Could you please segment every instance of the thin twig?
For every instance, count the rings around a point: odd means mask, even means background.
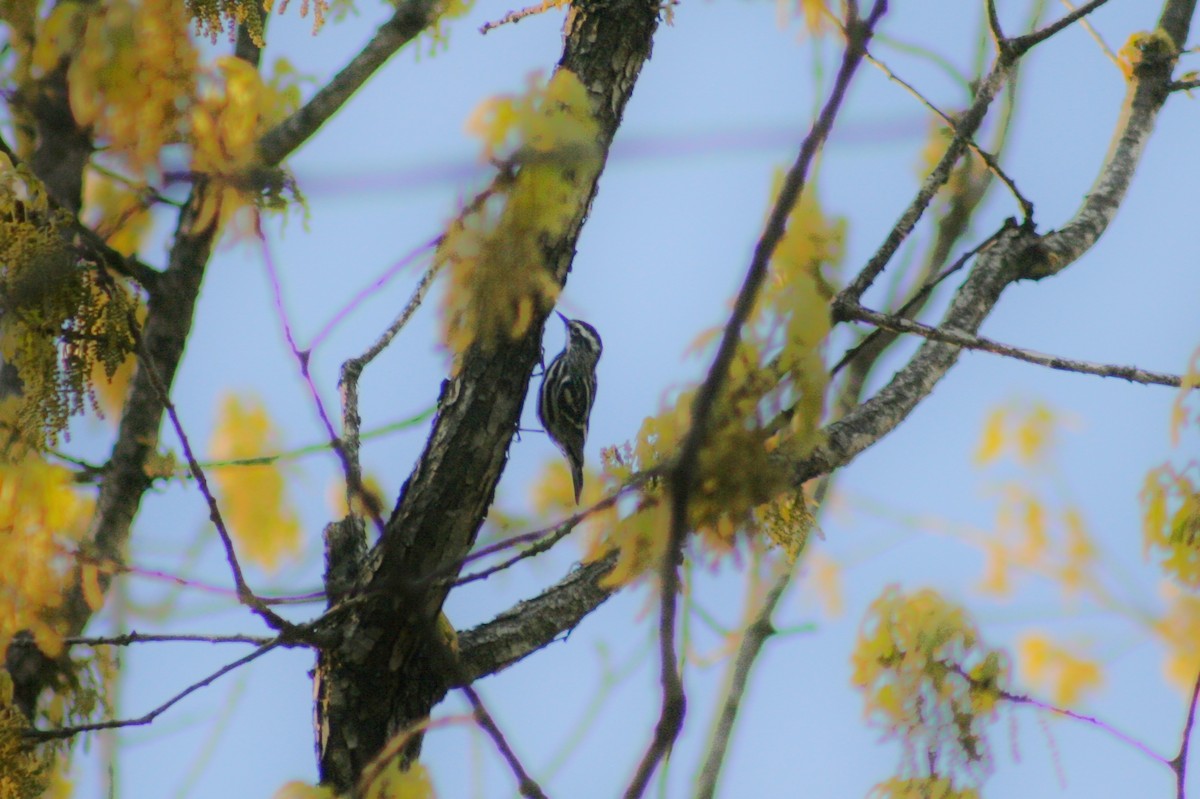
[[[686,701],[676,659],[675,644],[679,561],[688,524],[688,501],[700,449],[707,432],[709,418],[723,384],[741,336],[741,329],[751,314],[759,290],[766,277],[769,262],[786,229],[787,220],[806,183],[810,164],[828,137],[851,79],[860,65],[873,29],[888,7],[886,0],[876,0],[866,20],[859,20],[857,3],[847,3],[846,49],[830,95],[802,145],[795,162],[789,170],[756,249],[709,373],[697,392],[692,409],[692,421],[669,479],[671,494],[670,532],[660,569],[661,597],[660,641],[662,706],[653,738],[625,795],[627,799],[641,797],[658,765],[669,752],[682,727]]]
[[[1120,61],[1118,57],[1100,35],[1093,25],[1087,19],[1083,19],[1079,21],[1083,28],[1093,39],[1112,63],[1120,69]],[[1069,11],[1076,11],[1076,6],[1069,0],[1059,0]]]
[[[972,136],[962,134],[958,129],[958,123],[948,114],[944,112],[925,96],[914,86],[899,76],[885,63],[868,52],[865,56],[867,60],[882,71],[891,80],[901,85],[910,94],[941,119],[954,134],[956,138],[961,138],[966,144],[984,163],[991,172],[1005,185],[1021,207],[1023,218],[1028,224],[1032,223],[1034,208],[1032,203],[1020,192],[1012,178],[1001,168],[995,157],[977,144]]]
[[[198,682],[193,683],[141,717],[76,725],[47,730],[39,729],[30,729],[24,734],[29,737],[44,741],[66,739],[85,732],[148,725],[168,709],[192,693],[211,684],[222,676],[244,665],[249,663],[282,644],[282,638],[276,638],[258,647],[252,652],[222,667]]]
[[[919,305],[923,304],[933,289],[950,276],[961,270],[968,260],[991,245],[1010,225],[1006,224],[978,245],[965,252],[952,264],[927,282],[907,301],[891,315],[901,318],[908,318],[912,310]],[[830,372],[831,376],[835,375],[851,361],[878,336],[883,328],[877,328],[848,350]]]
[[[141,361],[161,403],[167,412],[188,464],[209,509],[209,516],[217,531],[233,576],[238,599],[263,619],[266,624],[273,629],[283,631],[294,631],[295,626],[275,613],[256,596],[246,583],[230,534],[221,514],[220,509],[203,470],[195,456],[179,418],[175,405],[170,398],[153,362],[144,348],[139,336],[138,345],[142,350]]]
[[[1109,0],[1093,0],[1072,11],[1059,20],[1037,31],[1011,39],[1004,40],[1001,46],[1001,50],[1010,50],[1016,55],[1020,55],[1091,13]]]
[[[200,634],[149,634],[135,632],[112,636],[77,636],[64,639],[65,645],[106,646],[127,646],[140,643],[192,642],[216,644],[231,643],[262,645],[278,641],[277,637],[258,636],[239,634],[220,635]]]
[[[1082,714],[1068,709],[1055,706],[1026,695],[1012,693],[1007,691],[1000,690],[995,692],[1003,699],[1019,705],[1027,705],[1065,717],[1092,725],[1104,731],[1150,758],[1158,762],[1170,766],[1170,761],[1139,740],[1119,730],[1110,724],[1095,717]],[[958,671],[971,681],[975,682],[963,672]]]
[[[371,510],[371,515],[378,531],[383,534],[384,522],[377,504],[369,500],[369,494],[362,483],[360,471],[342,439],[336,431],[311,374],[310,363],[311,350],[300,350],[293,335],[289,319],[283,300],[281,283],[271,250],[263,231],[259,228],[258,232],[264,263],[272,290],[276,311],[288,345],[297,363],[301,377],[308,390],[316,411],[328,437],[329,443],[341,464],[351,496],[364,499],[363,505]]]
[[[430,578],[434,579],[457,573],[461,567],[492,554],[529,543],[534,545],[505,561],[476,573],[454,579],[450,584],[454,587],[484,579],[525,559],[547,551],[568,535],[586,518],[613,505],[624,496],[658,475],[658,470],[648,470],[637,475],[614,493],[591,506],[553,525],[530,532],[510,537],[482,548],[469,554],[460,561],[447,566]]]
[[[914,334],[930,339],[958,345],[964,348],[988,352],[1059,370],[1123,379],[1132,382],[1149,385],[1160,385],[1178,388],[1182,386],[1182,376],[1144,370],[1139,367],[1096,363],[1069,359],[1020,348],[975,335],[951,329],[931,327],[899,316],[876,312],[861,306],[845,309],[849,319],[867,322],[897,332]]]
[[[1178,753],[1168,764],[1176,774],[1177,799],[1186,799],[1186,785],[1187,763],[1191,736],[1194,726],[1198,700],[1200,700],[1200,673],[1198,673],[1192,689],[1186,720],[1182,734]]]
[[[529,16],[535,15],[561,6],[560,4],[551,2],[543,2],[522,9],[510,11],[498,20],[485,22],[479,29],[480,34],[485,35],[491,30],[507,24],[514,24]]]
[[[735,722],[743,700],[751,671],[768,639],[777,633],[771,620],[776,608],[790,584],[796,565],[781,558],[779,569],[760,606],[745,630],[730,672],[722,703],[701,771],[695,796],[699,799],[711,799],[715,794],[721,770],[724,763]]]
[[[360,304],[380,290],[398,274],[424,253],[438,246],[442,236],[436,236],[409,251],[368,286],[359,291],[353,298],[335,313],[333,317],[314,335],[309,344],[309,351],[316,350],[340,323],[344,321]],[[422,283],[428,278],[422,277]]]
[[[1016,56],[1006,56],[1002,50],[1001,56],[988,74],[980,82],[974,102],[962,115],[954,129],[955,135],[938,163],[926,177],[916,195],[889,232],[876,252],[853,280],[835,297],[833,304],[835,321],[842,321],[841,306],[845,304],[855,305],[883,271],[901,245],[922,217],[936,195],[948,181],[954,167],[968,147],[967,141],[979,128],[988,109],[1008,79]]]
[[[547,799],[536,781],[531,778],[525,770],[491,716],[486,709],[476,691],[469,685],[462,685],[460,689],[471,705],[476,722],[489,736],[516,777],[521,795],[530,799]]]

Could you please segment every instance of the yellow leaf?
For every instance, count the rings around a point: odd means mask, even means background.
[[[997,459],[1003,451],[1007,412],[1003,407],[993,409],[988,415],[985,421],[979,445],[975,454],[975,462],[980,465],[988,465]]]
[[[81,586],[86,603],[93,612],[97,611],[104,605],[104,595],[100,583],[98,566],[94,563],[89,562],[83,564],[81,571]]]
[[[282,786],[272,795],[272,799],[336,799],[336,791],[330,786],[315,786],[299,781],[290,781]]]
[[[979,590],[1000,597],[1007,596],[1011,590],[1011,583],[1009,573],[1011,563],[1007,549],[1002,545],[993,541],[986,541],[984,547],[986,556],[984,574],[979,585]]]
[[[4,591],[0,591],[0,650],[6,648],[15,634],[24,628],[32,631],[37,644],[48,656],[57,657],[62,651],[62,632],[48,621],[73,580],[75,560],[70,556],[85,535],[93,503],[77,491],[68,470],[48,463],[35,455],[29,455],[20,461],[0,464],[0,574],[5,575]],[[12,410],[12,404],[0,404],[0,410]]]
[[[1056,422],[1055,416],[1049,407],[1041,403],[1036,403],[1021,419],[1016,430],[1016,444],[1019,457],[1028,464],[1036,464],[1042,460],[1053,443],[1052,436]]]
[[[433,799],[436,795],[428,771],[422,763],[411,764],[407,770],[401,770],[399,757],[393,757],[386,766],[382,768],[366,788],[364,799]]]
[[[845,605],[839,564],[819,550],[811,553],[808,557],[808,566],[811,584],[826,615],[832,618],[840,616]]]
[[[1168,606],[1166,612],[1154,623],[1154,630],[1166,647],[1164,671],[1170,683],[1185,696],[1190,692],[1195,682],[1197,672],[1200,668],[1200,597],[1180,590],[1169,583],[1163,583],[1163,590]]]
[[[64,2],[56,5],[43,25],[34,48],[33,65],[35,69],[44,73],[53,70],[57,65],[60,59],[76,49],[82,37],[86,23],[86,13],[82,4],[77,2]]]
[[[238,549],[249,561],[269,570],[275,569],[284,558],[298,553],[301,547],[299,520],[287,499],[283,469],[277,461],[247,465],[233,464],[213,469],[213,477],[223,515]],[[253,398],[244,400],[230,394],[223,401],[211,444],[214,459],[221,461],[259,459],[279,451],[279,438],[262,402]]]
[[[1057,706],[1069,708],[1079,702],[1085,693],[1097,689],[1103,682],[1103,673],[1099,664],[1093,660],[1075,654],[1041,634],[1031,633],[1022,637],[1018,644],[1018,660],[1024,679],[1039,689],[1046,692]]]

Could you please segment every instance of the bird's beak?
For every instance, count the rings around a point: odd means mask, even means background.
[[[563,322],[564,324],[569,326],[569,322],[570,322],[569,318],[560,312],[556,311],[555,312]]]

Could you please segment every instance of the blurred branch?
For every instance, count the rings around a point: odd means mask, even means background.
[[[1097,182],[1074,217],[1061,230],[1039,235],[1027,228],[1001,229],[994,242],[977,256],[973,269],[955,294],[939,326],[940,331],[974,337],[1008,285],[1020,279],[1036,279],[1057,273],[1089,250],[1112,219],[1144,151],[1145,141],[1167,96],[1175,56],[1159,37],[1151,37],[1139,63],[1133,68],[1124,108],[1114,132],[1113,145],[1099,171]],[[843,418],[825,427],[827,441],[797,466],[795,481],[799,483],[843,465],[895,428],[929,393],[954,364],[964,345],[930,338],[883,389]],[[1159,24],[1171,41],[1185,41],[1197,0],[1166,0]],[[849,288],[834,298],[834,319],[843,320],[858,307],[861,293],[878,272],[872,261]],[[1005,62],[1021,49],[1003,46],[996,66],[984,84],[984,89],[1006,71]],[[887,239],[895,238],[895,229]]]
[[[1186,786],[1187,764],[1191,737],[1194,727],[1197,705],[1200,698],[1200,674],[1199,672],[1193,684],[1184,727],[1182,733],[1178,753],[1168,764],[1176,775],[1176,783],[1177,799],[1186,799]]]
[[[1060,19],[1037,31],[1011,39],[1001,39],[1000,48],[1002,52],[1010,50],[1019,56],[1104,5],[1109,0],[1093,0],[1075,9]]]
[[[736,655],[731,666],[715,727],[703,762],[695,795],[699,799],[712,799],[715,795],[719,776],[726,757],[733,730],[748,684],[751,671],[767,642],[777,631],[771,620],[779,603],[790,584],[799,562],[789,563],[786,558],[780,558],[778,571],[761,604],[744,630]]]
[[[532,799],[547,799],[536,782],[527,773],[493,719],[486,709],[476,691],[469,684],[459,686],[472,708],[476,722],[492,740],[503,758],[518,781],[518,789],[522,796]]]
[[[269,166],[276,166],[309,138],[344,105],[359,88],[402,47],[413,39],[439,16],[445,5],[435,0],[401,0],[393,16],[381,25],[373,37],[352,60],[299,109],[262,136],[258,145],[261,158]]]
[[[255,595],[246,582],[230,535],[215,497],[210,488],[203,469],[196,459],[187,436],[182,426],[174,404],[168,396],[166,387],[158,376],[152,363],[144,358],[146,372],[159,395],[159,400],[165,409],[199,489],[208,507],[210,519],[214,525],[222,544],[227,562],[233,576],[238,600],[262,618],[270,628],[280,631],[294,631],[295,627],[272,610]]]
[[[660,639],[662,706],[653,737],[625,794],[626,799],[636,799],[643,794],[654,772],[672,747],[682,727],[686,704],[675,648],[677,600],[679,585],[679,563],[688,526],[688,503],[700,451],[707,435],[709,419],[725,380],[741,336],[741,330],[750,315],[773,254],[784,233],[789,216],[806,183],[809,167],[828,137],[850,83],[861,63],[876,25],[887,9],[887,0],[876,0],[865,20],[858,17],[857,3],[848,3],[845,30],[846,43],[842,61],[827,100],[799,150],[796,160],[788,171],[757,246],[708,374],[696,393],[691,412],[691,424],[680,445],[678,457],[667,480],[671,496],[670,533],[659,569],[661,602]]]
[[[865,322],[898,332],[914,334],[929,339],[955,344],[963,348],[988,352],[1059,370],[1123,379],[1135,383],[1176,387],[1182,386],[1182,376],[1147,371],[1138,367],[1095,363],[1064,358],[1019,348],[979,336],[943,327],[931,327],[897,315],[880,313],[861,306],[845,309],[849,319]]]
[[[917,88],[899,76],[885,63],[875,57],[868,52],[865,57],[891,80],[899,84],[928,109],[941,119],[957,138],[962,138],[970,149],[980,158],[991,172],[1005,185],[1021,207],[1024,221],[1032,223],[1034,208],[1032,203],[1020,192],[1015,183],[1001,168],[996,157],[979,146],[970,135],[963,134],[958,129],[958,123],[948,114],[944,112],[923,95]]]
[[[222,667],[201,680],[193,683],[157,707],[140,717],[76,725],[47,730],[31,729],[25,733],[28,737],[43,741],[67,739],[84,732],[148,725],[164,712],[186,697],[200,689],[206,687],[224,675],[255,660],[281,644],[283,640],[276,638],[265,644],[259,646],[252,652]]]

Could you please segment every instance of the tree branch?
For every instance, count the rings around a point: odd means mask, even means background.
[[[76,725],[47,730],[33,729],[26,732],[28,737],[41,741],[60,740],[69,738],[84,732],[148,725],[164,712],[192,693],[211,684],[224,675],[258,658],[281,644],[282,640],[278,638],[259,646],[252,652],[222,667],[201,680],[190,685],[157,707],[140,717]]]
[[[262,136],[257,147],[264,163],[273,167],[281,162],[311,136],[342,107],[359,88],[402,47],[407,44],[436,19],[445,6],[437,0],[401,0],[393,16],[380,27],[372,38],[355,57],[303,106]]]
[[[459,634],[460,659],[465,676],[472,682],[505,669],[552,642],[559,636],[570,631],[585,617],[611,596],[616,588],[601,584],[616,565],[617,553],[613,551],[598,560],[579,566],[559,582],[536,597],[521,602],[487,622]]]
[[[492,500],[540,352],[544,317],[539,312],[520,339],[473,344],[457,358],[454,375],[443,383],[438,413],[422,456],[406,482],[377,547],[366,559],[355,589],[364,600],[344,627],[355,633],[322,654],[317,668],[320,766],[323,779],[342,792],[351,789],[360,770],[388,741],[391,730],[402,729],[427,716],[434,701],[441,697],[447,677],[427,655],[432,643],[427,636],[450,586],[443,581],[427,581],[430,574],[450,574],[470,550]],[[558,68],[574,72],[588,92],[599,131],[596,151],[601,169],[650,46],[660,10],[658,0],[629,0],[619,3],[596,0],[577,0],[568,13],[563,55]],[[572,207],[564,211],[562,231],[539,242],[548,274],[561,284],[566,279],[582,226],[596,192],[600,168],[573,173]],[[411,758],[419,749],[419,733],[405,753]]]
[[[1063,230],[1040,236],[1026,228],[1002,230],[993,245],[980,253],[969,276],[956,293],[938,329],[974,336],[1006,287],[1017,279],[1042,277],[1060,271],[1091,247],[1109,222],[1135,170],[1149,132],[1166,97],[1174,56],[1152,46],[1143,61],[1134,68],[1124,112],[1119,120],[1112,147],[1091,195]],[[841,419],[825,427],[827,441],[796,467],[796,484],[844,465],[896,427],[930,392],[956,361],[963,345],[942,341],[928,340],[885,388]],[[1159,21],[1173,41],[1185,41],[1196,0],[1168,0]],[[834,317],[839,320],[858,305],[858,281],[834,299]],[[1007,50],[1003,49],[991,76],[999,75]],[[872,268],[870,264],[858,278],[863,278]]]
[[[1194,727],[1197,705],[1200,700],[1200,673],[1198,673],[1192,689],[1184,727],[1181,735],[1180,746],[1177,754],[1168,764],[1175,773],[1177,786],[1177,799],[1186,799],[1186,786],[1187,764],[1191,737]]]
[[[931,327],[901,316],[880,313],[860,306],[846,309],[848,318],[869,323],[885,329],[918,335],[928,339],[955,344],[963,348],[988,352],[1059,370],[1122,379],[1135,383],[1176,387],[1182,386],[1182,376],[1155,372],[1132,366],[1101,364],[1064,358],[1016,347],[979,336],[960,332],[953,329]]]
[[[675,650],[677,596],[679,585],[678,568],[688,524],[688,503],[699,453],[707,435],[709,417],[720,393],[740,339],[742,327],[749,318],[773,254],[786,229],[787,220],[806,183],[809,166],[826,141],[850,83],[862,61],[877,22],[887,10],[887,0],[876,0],[866,20],[858,19],[856,3],[847,4],[846,48],[829,96],[787,174],[748,269],[710,370],[695,396],[691,412],[691,423],[668,481],[671,496],[670,533],[660,568],[661,603],[660,642],[662,705],[654,736],[625,794],[626,799],[641,797],[659,763],[666,757],[682,727],[686,703]]]

